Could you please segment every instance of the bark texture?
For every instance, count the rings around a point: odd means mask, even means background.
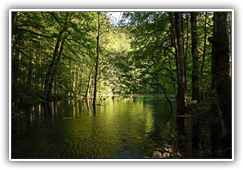
[[[192,79],[192,100],[197,100],[199,103],[199,74],[198,53],[198,44],[197,27],[197,22],[196,17],[197,19],[197,13],[195,12],[191,12],[191,25],[192,43],[192,52],[193,62]]]
[[[171,35],[172,43],[175,49],[176,55],[177,78],[177,110],[182,110],[183,112],[186,108],[188,101],[187,97],[186,84],[186,72],[185,67],[184,48],[183,29],[183,24],[182,13],[180,12],[174,12],[175,18],[173,17],[173,13],[170,13],[171,29]]]
[[[213,49],[212,50],[212,72],[213,76],[212,81],[212,88],[216,90],[217,103],[218,109],[218,113],[221,118],[222,124],[222,128],[224,124],[225,125],[227,129],[232,129],[231,126],[231,78],[230,74],[229,55],[229,41],[227,31],[227,13],[225,12],[215,12],[214,15],[214,26],[213,37],[209,37],[208,39],[212,44]],[[225,136],[222,133],[221,137]]]

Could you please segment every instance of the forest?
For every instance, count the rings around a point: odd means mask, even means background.
[[[149,95],[158,96],[157,100],[162,103],[168,103],[172,113],[173,109],[173,101],[176,101],[177,116],[189,116],[205,120],[211,124],[220,123],[221,128],[220,137],[226,148],[231,146],[232,115],[231,88],[231,43],[232,39],[231,34],[231,12],[205,12],[201,11],[195,12],[121,12],[119,23],[112,12],[12,12],[12,23],[11,64],[12,68],[11,79],[12,86],[11,95],[12,116],[14,117],[19,114],[20,110],[32,105],[54,101],[79,98],[92,101],[93,111],[100,105],[100,101],[109,96],[122,96]]]

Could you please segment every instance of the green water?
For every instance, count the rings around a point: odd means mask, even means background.
[[[165,143],[172,144],[175,148],[184,152],[185,157],[211,157],[211,146],[210,129],[205,126],[195,128],[198,141],[194,142],[195,135],[193,135],[193,120],[189,118],[181,118],[181,128],[178,123],[176,109],[170,114],[169,104],[163,103],[156,101],[151,97],[138,97],[134,98],[128,97],[115,97],[98,101],[102,106],[96,106],[96,114],[93,113],[93,109],[91,105],[92,101],[82,100],[70,100],[51,102],[47,105],[42,105],[32,106],[25,111],[21,113],[17,119],[12,120],[12,139],[11,146],[12,158],[76,158],[80,159],[85,158],[143,158],[146,156],[151,157],[156,147],[162,147]],[[176,108],[176,102],[172,104]],[[194,152],[194,148],[198,151]]]

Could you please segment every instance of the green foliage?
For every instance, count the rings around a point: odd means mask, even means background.
[[[42,102],[45,98],[45,88],[48,77],[47,72],[51,72],[50,80],[52,78],[51,99],[57,99],[69,96],[85,95],[88,84],[91,69],[97,61],[96,56],[97,25],[98,21],[97,12],[18,12],[12,23],[12,90],[13,106],[18,106],[18,104],[23,102],[34,103]],[[176,51],[172,44],[171,39],[170,21],[168,12],[123,12],[122,19],[119,24],[111,25],[111,17],[109,12],[108,14],[101,12],[100,17],[99,67],[98,72],[98,95],[110,95],[120,93],[165,93],[169,96],[176,93],[177,79],[175,55]],[[197,23],[199,58],[199,66],[200,78],[199,83],[195,86],[199,86],[203,100],[210,100],[210,93],[212,77],[211,70],[211,45],[208,41],[207,38],[212,36],[213,28],[213,13],[198,12]],[[187,19],[191,19],[189,13],[183,13],[184,39],[187,70],[187,91],[190,97],[192,82],[192,63],[193,61],[191,51],[191,26]],[[229,13],[228,19],[229,25],[229,36],[231,36],[231,17]],[[204,37],[206,31],[206,43],[204,54]],[[57,43],[59,39],[61,41],[58,47]],[[61,44],[63,44],[63,50],[61,50]],[[55,52],[56,46],[59,49]],[[93,69],[93,76],[96,71]],[[188,38],[188,48],[186,45]]]
[[[72,62],[74,71],[72,71],[72,77],[78,77],[78,74],[76,66],[80,66],[83,57],[92,58],[94,55],[94,51],[95,41],[94,37],[90,36],[95,30],[93,26],[86,23],[92,23],[94,20],[93,16],[89,13],[81,12],[82,13],[74,12],[76,13],[68,12],[18,12],[13,22],[12,29],[13,30],[12,35],[13,39],[12,44],[13,78],[12,76],[13,88],[12,93],[14,98],[13,105],[18,105],[18,103],[26,102],[30,103],[43,101],[44,97],[44,87],[48,69],[53,68],[54,73],[51,78],[53,81],[53,85],[52,93],[53,97],[58,96],[65,96],[69,93],[75,94],[74,91],[78,91],[70,87],[70,71],[71,66],[66,64]],[[59,45],[59,51],[56,55],[54,52],[58,38],[64,43],[62,52]],[[60,59],[53,57],[55,56],[61,55]],[[53,66],[50,62],[54,62]],[[85,62],[82,63],[84,66]],[[79,82],[76,84],[80,85]]]
[[[128,54],[129,59],[127,59],[127,63],[120,63],[120,66],[125,72],[123,76],[132,81],[128,81],[130,87],[134,87],[133,91],[137,91],[141,93],[164,93],[160,86],[163,86],[169,94],[170,93],[175,92],[175,67],[173,49],[170,40],[170,35],[168,15],[167,13],[149,12],[134,12],[130,13],[128,12],[123,14],[123,19],[127,18],[130,21],[125,24],[129,25],[125,28],[129,31],[129,36],[131,40],[131,46],[132,50]]]

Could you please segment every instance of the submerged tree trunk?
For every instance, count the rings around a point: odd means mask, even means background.
[[[191,23],[192,41],[192,52],[193,62],[192,79],[192,100],[197,100],[199,102],[199,70],[198,57],[198,48],[197,43],[198,45],[197,28],[197,22],[196,17],[197,19],[197,13],[195,12],[191,12]]]
[[[225,133],[224,125],[225,125],[227,129],[231,130],[231,80],[230,76],[229,53],[229,41],[227,31],[227,13],[225,12],[215,12],[214,15],[214,24],[213,37],[209,37],[208,39],[212,44],[212,72],[213,76],[212,81],[212,87],[216,90],[216,94],[218,105],[217,103],[218,108],[217,108],[219,116],[223,118],[221,120],[222,124],[222,132],[221,137],[225,137]]]
[[[175,19],[174,20],[173,13],[170,13],[171,27],[171,33],[172,43],[175,49],[176,55],[177,78],[177,110],[185,111],[188,102],[186,88],[186,73],[185,66],[184,51],[184,47],[183,30],[182,13],[180,12],[175,12],[174,15],[175,15]]]

